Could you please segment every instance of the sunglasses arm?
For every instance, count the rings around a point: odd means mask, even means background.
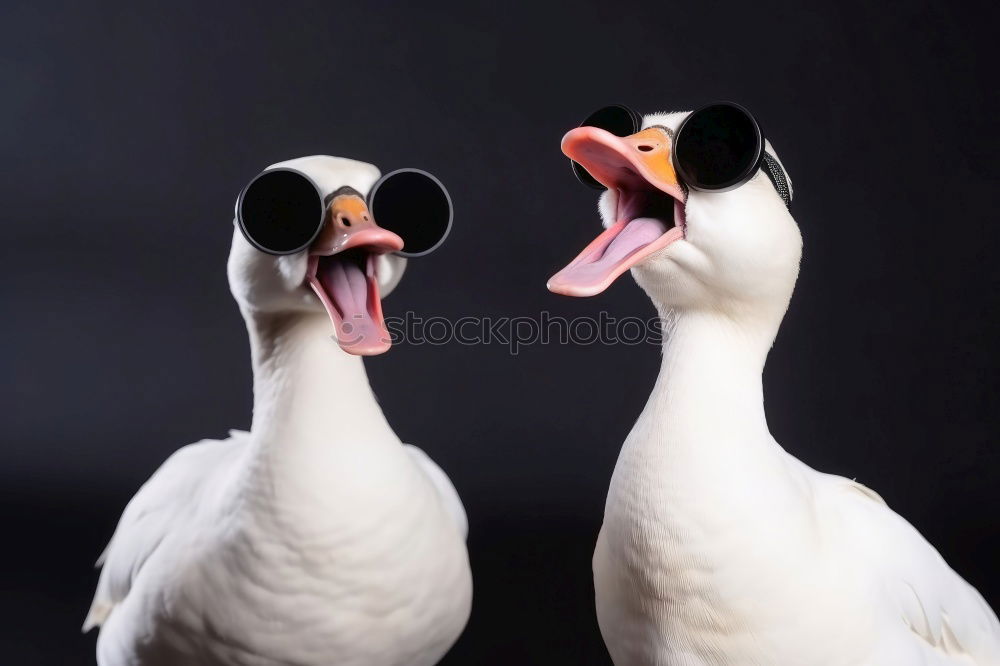
[[[785,208],[790,208],[791,202],[791,192],[788,181],[783,169],[776,159],[765,151],[763,157],[761,168],[770,180],[787,207]]]

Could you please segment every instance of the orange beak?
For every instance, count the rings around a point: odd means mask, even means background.
[[[373,219],[366,203],[357,195],[349,194],[335,197],[329,204],[327,224],[310,249],[310,254],[328,256],[354,247],[367,246],[378,252],[394,252],[403,249],[403,240],[396,234],[378,226]]]
[[[627,137],[619,137],[599,128],[584,126],[570,131],[563,138],[561,148],[566,155],[583,166],[597,180],[610,189],[621,189],[631,186],[636,190],[651,185],[683,201],[684,194],[678,182],[671,158],[669,137],[665,131],[655,127],[646,129]]]

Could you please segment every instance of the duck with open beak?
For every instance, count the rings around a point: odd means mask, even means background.
[[[607,190],[614,212],[614,222],[565,267],[550,279],[547,286],[553,292],[569,296],[586,297],[601,293],[620,275],[653,254],[684,238],[684,204],[686,193],[679,183],[671,158],[671,129],[655,126],[621,138],[599,127],[583,126],[567,132],[562,141],[562,151]]]
[[[391,339],[382,314],[381,298],[397,284],[408,259],[428,255],[442,244],[450,231],[453,215],[450,196],[439,178],[417,168],[402,168],[380,177],[374,166],[341,158],[315,156],[273,165],[256,177],[243,189],[237,201],[236,216],[240,231],[252,247],[285,263],[279,273],[299,276],[288,287],[298,299],[304,289],[313,291],[333,322],[338,343],[345,352],[357,355],[377,355],[391,348]],[[275,262],[263,264],[265,273],[275,267]],[[300,268],[288,268],[288,261]]]

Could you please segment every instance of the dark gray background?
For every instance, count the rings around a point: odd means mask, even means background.
[[[269,162],[322,151],[367,160],[384,167],[421,166],[441,176],[453,194],[457,219],[451,239],[436,255],[411,262],[407,278],[385,304],[387,314],[462,315],[653,314],[645,295],[626,276],[599,298],[575,300],[548,294],[544,281],[598,232],[594,193],[576,184],[558,148],[560,136],[597,105],[621,101],[643,111],[686,109],[722,97],[753,108],[793,176],[806,250],[798,288],[764,376],[772,432],[787,449],[813,466],[868,483],[917,526],[994,606],[1000,605],[1000,514],[997,376],[997,151],[994,4],[831,2],[820,4],[578,1],[569,4],[323,2],[170,3],[170,9],[60,1],[5,3],[0,13],[2,286],[3,443],[0,449],[0,510],[5,538],[0,550],[0,650],[5,664],[90,664],[94,637],[78,634],[97,577],[91,568],[129,497],[172,449],[249,423],[249,348],[224,273],[234,199],[242,184]],[[531,346],[516,357],[498,346],[400,346],[368,363],[372,383],[400,437],[423,447],[450,473],[470,513],[476,596],[471,620],[447,664],[608,664],[593,614],[590,558],[617,449],[642,406],[659,367],[656,347]]]

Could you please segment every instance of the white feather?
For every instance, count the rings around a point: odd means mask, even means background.
[[[254,416],[250,432],[233,432],[228,440],[202,442],[182,448],[165,462],[129,503],[99,564],[104,565],[84,630],[101,625],[97,658],[99,666],[261,666],[270,665],[417,666],[435,664],[462,632],[471,607],[471,576],[465,544],[467,525],[461,502],[446,475],[422,451],[402,444],[388,425],[369,386],[361,358],[344,353],[332,338],[334,329],[319,303],[303,285],[305,254],[274,258],[255,251],[236,231],[229,263],[230,286],[247,323],[254,367]],[[379,174],[373,166],[336,158],[315,157],[289,162],[329,190],[348,183],[363,193]],[[387,291],[399,282],[406,260],[380,259],[379,277]]]
[[[725,194],[691,192],[686,203],[686,237],[634,267],[632,273],[670,324],[659,377],[645,407],[623,446],[612,478],[593,563],[599,626],[617,666],[740,666],[744,665],[845,666],[995,666],[1000,664],[1000,622],[981,596],[955,573],[911,525],[891,510],[876,493],[849,479],[817,472],[785,452],[771,436],[765,419],[761,373],[796,280],[802,243],[797,225],[766,178],[758,177]],[[645,125],[664,124],[676,128],[683,114],[648,116]]]
[[[108,545],[97,562],[101,572],[93,603],[83,626],[85,632],[103,623],[116,605],[126,598],[137,575],[149,558],[171,532],[185,527],[183,521],[190,518],[202,500],[207,479],[222,472],[227,460],[232,461],[240,443],[248,438],[248,432],[232,431],[228,440],[206,440],[183,447],[170,456],[140,489],[128,504]]]

